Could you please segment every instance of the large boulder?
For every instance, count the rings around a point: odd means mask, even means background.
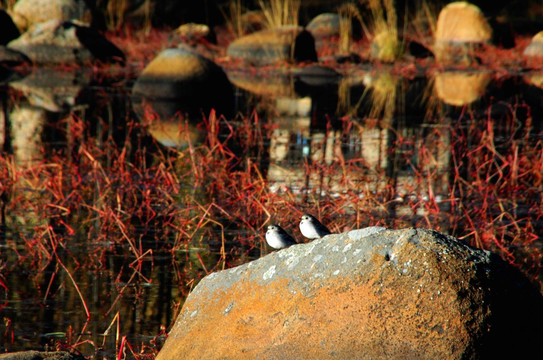
[[[13,7],[11,14],[15,23],[21,32],[25,31],[33,25],[52,20],[79,20],[87,23],[91,23],[91,12],[84,0],[18,0]]]
[[[543,319],[543,297],[515,268],[489,252],[474,249],[453,238],[434,231],[419,229],[387,230],[375,227],[326,236],[310,243],[296,245],[235,268],[210,274],[199,283],[187,299],[157,359],[354,359],[454,359],[517,358],[542,353]]]
[[[309,61],[313,62],[317,61],[317,57],[314,38],[308,31],[301,27],[297,26],[288,25],[282,27],[258,31],[254,33],[239,38],[231,43],[227,49],[227,55],[235,59],[241,59],[256,65],[263,65],[281,61],[294,62],[298,62]]]
[[[234,109],[234,99],[233,88],[224,71],[211,60],[186,48],[171,48],[163,51],[146,66],[134,84],[132,91],[134,110],[145,124],[152,135],[160,142],[167,146],[184,147],[190,142],[194,143],[202,139],[202,132],[198,130],[198,124],[214,110],[219,115],[232,116]],[[151,112],[156,116],[146,116]],[[187,128],[185,123],[187,119],[189,123]]]
[[[52,20],[47,22],[37,24],[33,26],[25,33],[18,38],[8,43],[8,47],[21,52],[28,56],[33,62],[44,64],[82,64],[91,61],[99,60],[103,62],[124,62],[124,53],[96,30],[87,26],[70,21]]]
[[[492,36],[492,30],[489,25],[480,9],[476,6],[467,2],[462,1],[450,3],[441,10],[436,25],[435,38],[435,42],[461,43],[485,43],[491,40]]]
[[[457,63],[468,64],[472,62],[470,51],[473,47],[490,42],[492,38],[492,30],[480,9],[476,6],[467,2],[462,1],[450,3],[442,9],[438,17],[434,37],[434,53],[438,62],[448,64]]]

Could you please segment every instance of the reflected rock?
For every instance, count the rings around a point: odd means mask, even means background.
[[[197,128],[204,116],[208,116],[213,109],[219,115],[229,116],[233,115],[234,99],[232,86],[223,70],[212,61],[202,56],[184,48],[172,48],[163,51],[146,66],[134,85],[132,92],[134,110],[154,138],[165,146],[182,147],[200,142],[204,134]]]
[[[205,140],[205,132],[199,127],[197,122],[193,120],[176,117],[165,117],[161,116],[153,117],[149,117],[143,116],[142,119],[143,124],[151,136],[163,146],[177,148],[184,148],[200,144]],[[161,105],[155,101],[150,105],[154,110]],[[166,107],[171,107],[171,105],[166,105]]]
[[[542,31],[538,33],[532,38],[531,42],[526,48],[523,52],[523,55],[527,57],[534,57],[543,58],[543,31]]]
[[[532,85],[541,89],[543,89],[543,72],[538,72],[540,73],[532,73],[524,76],[524,78],[527,83]]]
[[[232,83],[237,87],[248,91],[254,94],[273,98],[278,97],[296,97],[293,80],[291,74],[283,72],[275,71],[268,73],[262,73],[257,75],[246,71],[235,71],[228,71],[228,77]]]
[[[31,166],[35,163],[43,159],[44,155],[42,151],[43,146],[42,137],[43,129],[47,121],[47,114],[46,110],[23,104],[14,108],[10,115],[12,144],[14,151],[15,159],[17,163],[27,166]]]
[[[435,75],[434,84],[435,92],[439,99],[448,104],[456,106],[461,106],[469,104],[478,99],[485,91],[491,79],[491,74],[482,72],[478,73],[456,72],[442,72]]]
[[[28,65],[32,62],[26,55],[16,50],[8,48],[4,46],[0,45],[0,70],[3,68],[9,68],[16,67],[22,65]]]
[[[84,0],[18,0],[12,8],[11,15],[15,23],[20,31],[25,31],[33,25],[51,20],[79,20],[87,23],[91,23],[91,13]]]
[[[312,102],[310,97],[305,97],[297,99],[287,98],[280,97],[276,99],[275,104],[275,109],[279,115],[295,116],[300,117],[305,117],[309,118],[311,112]]]
[[[18,38],[9,43],[8,47],[24,53],[33,61],[37,63],[50,64],[82,64],[91,61],[98,60],[104,62],[124,62],[124,53],[109,41],[95,29],[70,21],[54,20],[37,24],[33,26],[25,33]]]
[[[492,37],[492,30],[480,9],[476,6],[467,2],[453,2],[444,7],[440,13],[437,20],[435,36],[434,53],[438,62],[448,64],[458,63],[469,64],[475,60],[470,57],[470,49],[475,45],[489,42]]]
[[[147,65],[133,86],[132,92],[136,104],[144,98],[148,104],[157,104],[157,113],[163,114],[169,118],[177,113],[201,119],[203,114],[207,115],[211,109],[215,109],[219,115],[229,116],[233,113],[234,101],[233,89],[224,71],[212,61],[185,48],[171,48],[163,51]]]
[[[337,86],[339,80],[341,76],[337,71],[329,67],[318,65],[311,65],[313,66],[302,67],[294,70],[294,74],[298,80],[310,86],[314,86],[318,87],[323,86]]]
[[[317,57],[314,38],[309,32],[302,27],[290,25],[277,28],[262,30],[242,37],[234,41],[228,46],[227,55],[235,59],[241,59],[253,64],[260,65],[274,63],[279,61],[298,62],[308,61],[317,62]]]
[[[90,74],[85,72],[63,71],[57,69],[45,68],[36,70],[23,79],[9,83],[10,87],[23,93],[30,103],[34,106],[53,112],[61,112],[70,109],[75,106],[77,97],[81,91],[90,81]]]
[[[336,86],[341,75],[333,69],[318,65],[309,66],[297,68],[287,71],[273,70],[269,72],[262,72],[258,75],[245,71],[233,70],[228,72],[228,76],[231,82],[238,87],[254,94],[266,96],[274,98],[283,97],[298,97],[298,84],[302,83],[306,86],[312,87],[327,86]],[[305,92],[302,96],[306,96]]]

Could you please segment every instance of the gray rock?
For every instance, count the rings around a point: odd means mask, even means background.
[[[8,47],[26,54],[31,60],[37,63],[72,64],[80,64],[91,61],[99,60],[105,62],[124,62],[124,53],[97,31],[87,26],[70,21],[52,20],[47,22],[37,24],[33,26],[25,33],[18,38],[8,43]]]

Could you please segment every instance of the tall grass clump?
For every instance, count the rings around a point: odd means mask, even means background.
[[[264,15],[268,28],[275,28],[287,25],[298,25],[298,18],[301,0],[267,0],[269,1],[259,0],[258,3]]]
[[[228,27],[231,32],[236,38],[242,36],[244,32],[243,26],[243,22],[242,17],[244,10],[240,0],[230,0],[228,8],[228,14],[223,10],[223,15],[225,18]]]
[[[9,10],[11,10],[17,1],[18,0],[0,0],[0,9]]]
[[[400,54],[400,46],[398,38],[397,19],[396,11],[394,5],[394,0],[360,0],[360,3],[365,5],[371,10],[371,18],[365,30],[368,37],[372,38],[371,45],[371,51],[372,57],[378,60],[386,62],[393,62]]]
[[[350,51],[353,36],[352,31],[352,22],[355,18],[362,26],[364,23],[361,14],[357,6],[353,2],[345,3],[338,7],[337,11],[340,16],[339,31],[339,53],[349,53]]]

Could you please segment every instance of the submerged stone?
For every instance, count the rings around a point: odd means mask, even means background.
[[[541,295],[517,270],[489,252],[474,249],[453,238],[434,231],[419,229],[388,230],[374,227],[340,234],[333,234],[306,244],[295,245],[238,267],[208,275],[196,287],[187,299],[157,360],[176,359],[331,359],[453,359],[503,357],[542,353],[540,338],[543,334],[543,300]]]

